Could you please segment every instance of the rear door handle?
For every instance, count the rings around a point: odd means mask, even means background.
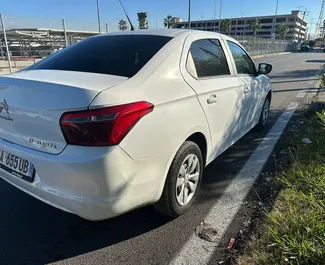
[[[210,95],[211,96],[207,99],[207,103],[210,104],[216,103],[218,101],[218,97],[214,94]]]

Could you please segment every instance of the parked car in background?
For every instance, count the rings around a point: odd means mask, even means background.
[[[18,73],[0,77],[1,92],[0,119],[0,174],[3,179],[31,195],[53,206],[91,220],[103,220],[152,203],[161,212],[171,216],[179,216],[191,207],[200,185],[204,168],[218,156],[253,128],[263,129],[268,119],[271,100],[271,86],[269,78],[265,76],[273,67],[268,64],[260,64],[257,70],[250,56],[236,40],[221,34],[202,31],[159,29],[155,30],[127,31],[88,38],[62,50]]]
[[[308,45],[303,45],[300,47],[300,51],[309,51],[310,50],[310,46]]]

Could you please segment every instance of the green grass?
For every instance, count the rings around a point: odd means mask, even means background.
[[[325,75],[320,75],[322,76],[317,76],[318,80],[319,78],[320,84],[323,88],[324,86],[325,88]]]
[[[325,113],[314,115],[304,124],[298,127],[297,131],[286,136],[283,142],[288,147],[291,163],[290,167],[285,171],[278,174],[278,182],[282,183],[282,188],[275,202],[274,209],[270,212],[266,214],[265,222],[257,229],[258,231],[254,234],[248,247],[248,253],[240,258],[239,264],[243,265],[256,264],[265,264],[269,265],[280,264],[319,265],[325,264]],[[301,141],[307,136],[313,143],[308,145]]]

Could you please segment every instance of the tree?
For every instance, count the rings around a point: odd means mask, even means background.
[[[173,23],[173,17],[170,15],[169,14],[166,18],[165,17],[163,22],[165,27],[170,28],[172,27]]]
[[[148,23],[146,19],[143,19],[139,20],[139,29],[148,29]]]
[[[251,20],[249,24],[249,25],[253,32],[254,36],[256,36],[257,31],[261,29],[261,24],[259,20],[257,19],[255,20]]]
[[[127,22],[125,20],[121,19],[119,22],[119,29],[120,31],[124,31],[127,30],[128,26],[127,27]]]
[[[284,39],[286,34],[289,32],[289,27],[283,23],[278,25],[277,24],[277,29],[276,31],[281,37],[282,38]]]
[[[229,34],[231,30],[232,26],[232,21],[229,19],[225,19],[221,21],[221,28],[220,26],[221,31]]]
[[[139,24],[139,29],[147,29],[149,28],[148,23],[147,16],[147,12],[139,12],[138,14],[137,12]]]

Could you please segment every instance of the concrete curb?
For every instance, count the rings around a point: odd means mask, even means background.
[[[266,57],[279,55],[283,55],[293,53],[291,52],[281,52],[283,53],[278,53],[268,54],[260,55],[252,56],[253,59],[263,58]]]

